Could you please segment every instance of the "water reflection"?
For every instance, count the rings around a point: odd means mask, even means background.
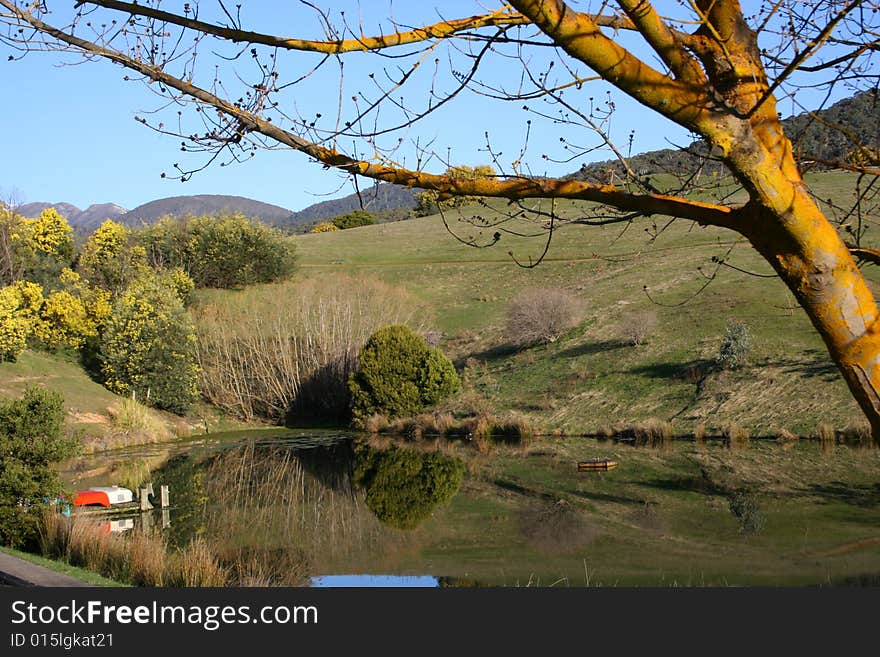
[[[464,473],[464,464],[459,460],[450,458],[438,453],[425,453],[393,446],[383,450],[375,449],[364,442],[355,443],[355,464],[354,481],[357,486],[364,488],[366,504],[384,524],[400,529],[414,529],[433,513],[435,509],[449,501],[460,488]]]
[[[408,588],[417,587],[439,587],[438,578],[431,576],[406,576],[384,575],[328,575],[310,578],[313,587],[404,587]]]
[[[720,441],[669,441],[660,449],[615,440],[555,439],[524,447],[493,446],[491,454],[481,454],[466,443],[396,443],[323,432],[282,432],[230,436],[171,449],[148,474],[154,484],[171,486],[170,527],[154,510],[152,523],[174,548],[203,538],[223,564],[232,568],[231,584],[302,586],[554,586],[851,584],[869,580],[880,568],[874,529],[880,521],[876,473],[880,467],[880,451],[839,444],[799,441],[785,444],[755,439],[732,451]],[[739,495],[749,495],[765,521],[756,532],[744,532],[744,520],[730,504]],[[577,461],[599,456],[617,459],[621,466],[607,473],[578,473]],[[106,455],[84,458],[68,470],[70,480],[101,465],[105,472],[117,471]],[[126,535],[140,536],[139,519]]]
[[[338,437],[315,442],[249,441],[209,454],[186,453],[173,457],[153,476],[172,490],[175,521],[167,533],[173,545],[183,546],[197,536],[222,537],[219,556],[223,562],[236,564],[238,581],[264,581],[286,585],[306,585],[315,571],[329,571],[364,554],[405,554],[418,548],[418,535],[394,530],[413,530],[459,490],[465,468],[460,461],[439,454],[388,446],[380,449],[361,441]]]

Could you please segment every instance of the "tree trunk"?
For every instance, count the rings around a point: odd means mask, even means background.
[[[760,177],[751,177],[750,182],[758,184],[744,213],[740,230],[771,265],[793,293],[821,336],[856,400],[870,423],[875,443],[880,444],[880,328],[875,300],[853,258],[838,234],[809,195],[803,183],[793,182],[785,176],[768,176],[765,169]],[[774,183],[770,188],[763,185],[768,182]]]

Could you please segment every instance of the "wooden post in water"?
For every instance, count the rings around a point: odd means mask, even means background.
[[[154,496],[155,494],[152,482],[148,482],[145,486],[147,492],[149,496]]]
[[[141,511],[147,511],[152,509],[153,507],[149,500],[148,493],[148,489],[144,487],[140,488],[140,493],[139,497],[140,501],[140,507]]]
[[[169,505],[169,487],[166,485],[161,485],[160,488],[160,494],[161,508],[166,509]]]

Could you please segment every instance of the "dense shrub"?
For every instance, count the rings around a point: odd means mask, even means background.
[[[133,394],[142,402],[158,408],[178,413],[185,413],[197,397],[196,339],[193,324],[173,286],[164,277],[153,275],[134,280],[116,300],[101,339],[100,356],[105,386],[112,391],[124,395]]]
[[[369,212],[364,210],[353,210],[355,211],[340,215],[332,219],[332,224],[341,230],[368,225],[372,225],[376,223],[376,216]]]
[[[15,284],[0,288],[0,362],[7,361],[15,361],[20,353],[25,349],[28,340],[36,329],[39,318],[39,311],[43,304],[42,288],[37,284],[25,281],[20,281]]]
[[[429,346],[424,338],[403,325],[390,325],[380,329],[372,335],[361,350],[358,369],[349,380],[352,399],[352,413],[354,421],[359,422],[377,413],[392,418],[416,414],[428,405],[434,404],[458,391],[460,387],[460,380],[451,362],[439,349]]]
[[[144,249],[151,265],[156,268],[180,268],[191,277],[196,287],[223,288],[236,288],[259,283],[267,283],[289,276],[293,271],[295,262],[293,242],[279,230],[239,214],[229,214],[216,217],[205,216],[180,219],[167,217],[138,232],[137,239]]]
[[[337,232],[341,229],[331,222],[323,222],[317,224],[311,229],[311,233]]]
[[[451,499],[459,489],[463,479],[464,467],[462,462],[437,453],[425,453],[393,447],[386,450],[377,450],[362,444],[356,448],[357,459],[354,475],[354,484],[366,490],[365,500],[367,505],[384,524],[400,529],[413,529],[432,514],[434,510]]]
[[[728,323],[725,335],[721,343],[717,360],[720,367],[724,369],[737,369],[745,365],[752,348],[752,335],[748,326],[742,322],[733,320]]]
[[[108,219],[89,236],[81,252],[76,267],[77,273],[91,284],[114,293],[121,291],[133,280],[145,274],[148,268],[145,249],[135,241],[135,236],[127,226]]]
[[[556,289],[529,289],[520,293],[511,301],[507,310],[506,329],[507,339],[515,346],[522,347],[545,343],[553,342],[564,333],[578,324],[581,318],[581,304],[577,298],[564,290]]]
[[[62,435],[63,403],[62,395],[40,388],[31,387],[26,390],[22,399],[0,402],[0,543],[13,547],[30,546],[36,539],[42,501],[60,495],[63,487],[50,464],[75,455],[78,445],[77,441]]]

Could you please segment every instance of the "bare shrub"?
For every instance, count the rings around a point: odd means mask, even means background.
[[[291,281],[249,288],[231,298],[227,295],[192,309],[198,340],[198,356],[201,369],[200,389],[208,402],[244,420],[260,418],[276,421],[291,413],[290,419],[346,419],[349,405],[348,376],[356,368],[358,355],[367,338],[381,326],[391,323],[412,323],[417,316],[417,305],[406,292],[376,280],[335,275],[325,279],[296,282]]]
[[[549,288],[524,290],[511,301],[507,311],[506,336],[511,344],[520,347],[553,342],[580,322],[582,314],[582,304],[578,298],[564,290]]]
[[[324,448],[342,457],[350,447],[341,444],[297,452],[286,447],[259,445],[251,442],[212,458],[205,471],[204,494],[214,502],[204,516],[206,536],[223,536],[225,545],[236,547],[217,554],[221,563],[232,568],[232,578],[237,575],[250,584],[266,581],[287,586],[302,585],[296,582],[298,575],[312,571],[314,562],[353,560],[367,550],[388,548],[409,541],[407,537],[386,528],[364,504],[350,473],[313,466],[324,459],[313,455]],[[367,444],[377,449],[387,448],[391,442],[378,435],[372,435]],[[289,511],[278,514],[279,504]]]
[[[657,510],[657,504],[649,501],[645,500],[643,504],[628,515],[629,520],[639,528],[654,532],[662,532],[667,529],[667,525],[661,517]]]
[[[707,433],[707,428],[705,422],[700,422],[695,426],[694,431],[694,439],[696,444],[704,444]]]
[[[728,497],[729,507],[732,514],[738,519],[740,526],[740,532],[744,534],[752,535],[760,533],[763,529],[766,522],[765,517],[759,507],[756,495],[750,491],[745,491],[741,490],[732,492]]]
[[[656,312],[649,310],[645,310],[628,314],[624,316],[621,322],[621,333],[624,340],[633,346],[639,347],[656,329],[658,322],[658,317]]]

